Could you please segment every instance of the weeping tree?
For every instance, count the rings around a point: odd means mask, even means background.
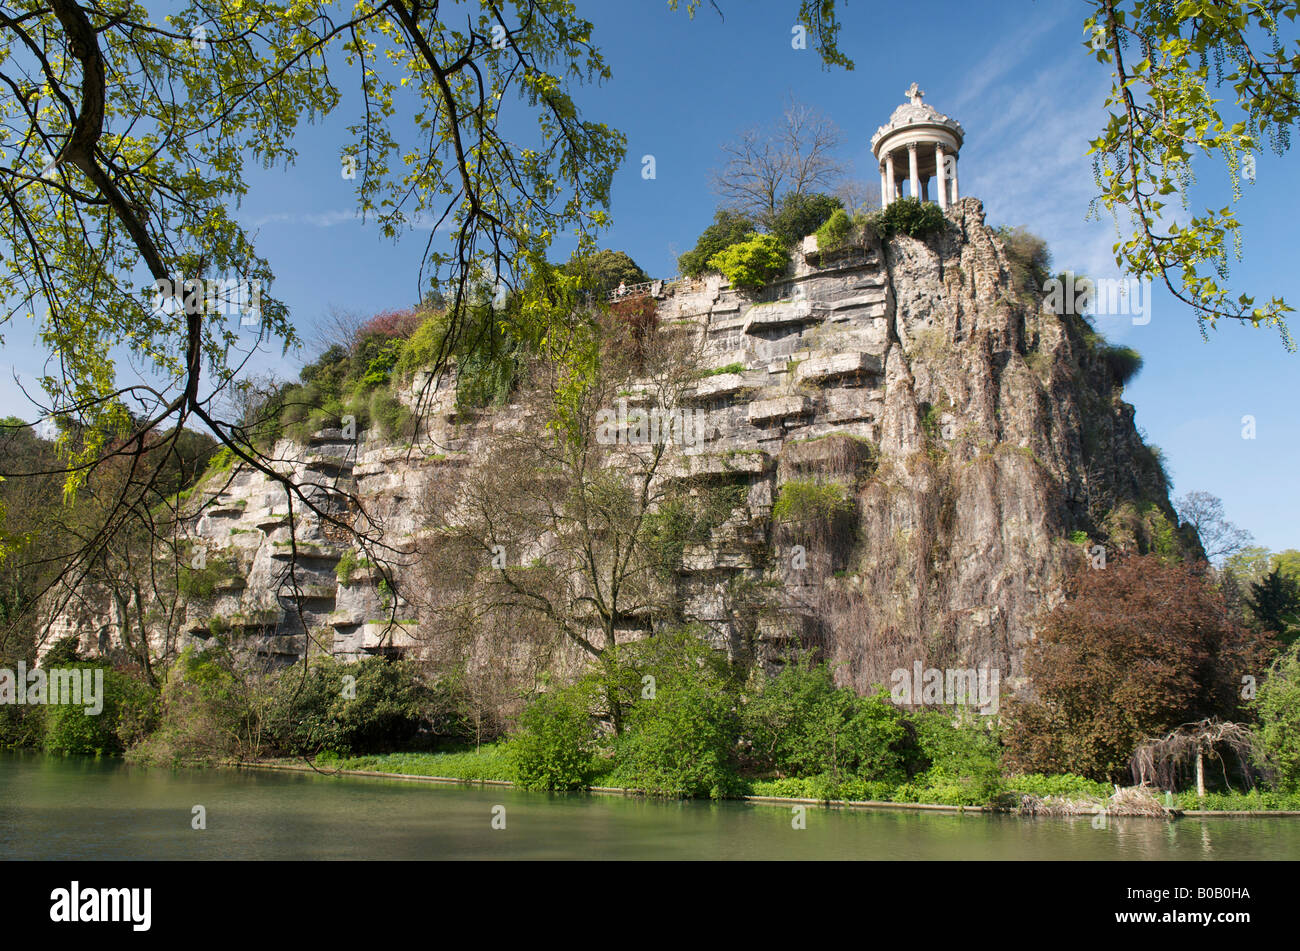
[[[1152,784],[1162,789],[1175,790],[1194,772],[1197,794],[1200,798],[1206,795],[1205,776],[1206,760],[1219,765],[1225,785],[1229,785],[1228,765],[1230,760],[1235,762],[1249,788],[1255,784],[1256,774],[1251,762],[1256,739],[1249,728],[1241,724],[1216,718],[1207,718],[1196,722],[1183,724],[1162,736],[1150,738],[1139,744],[1130,761],[1131,774],[1137,784]]]

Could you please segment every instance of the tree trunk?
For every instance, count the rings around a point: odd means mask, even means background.
[[[1203,751],[1198,747],[1196,755],[1196,777],[1198,797],[1204,797],[1205,793],[1203,755]]]

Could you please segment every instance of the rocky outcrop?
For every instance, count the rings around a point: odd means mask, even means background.
[[[918,660],[929,666],[996,666],[1014,686],[1036,614],[1059,598],[1064,573],[1084,559],[1083,532],[1091,543],[1105,539],[1117,510],[1172,516],[1161,468],[1134,428],[1132,410],[1081,320],[1052,315],[1016,293],[1006,250],[973,198],[950,207],[946,231],[927,239],[863,237],[854,247],[822,254],[811,237],[795,254],[791,273],[755,296],[730,287],[718,276],[657,286],[658,322],[691,328],[699,337],[702,370],[689,402],[704,413],[704,442],[677,451],[669,477],[735,486],[740,503],[703,544],[687,547],[676,583],[684,615],[707,624],[722,645],[776,664],[791,647],[818,643],[846,680],[864,691]],[[452,485],[465,467],[481,464],[485,433],[524,424],[517,405],[467,415],[456,410],[451,388],[418,376],[406,398],[434,389],[421,449],[393,445],[371,434],[326,430],[304,447],[282,442],[275,454],[325,499],[361,499],[375,535],[392,554],[381,569],[319,519],[297,513],[291,533],[283,492],[260,474],[235,470],[191,529],[195,541],[233,567],[211,597],[186,604],[181,638],[201,639],[235,628],[254,652],[275,660],[297,657],[310,645],[346,657],[409,649],[419,642],[420,617],[400,596],[418,581],[400,557],[421,534],[420,500],[438,485]],[[76,606],[57,617],[51,635],[82,634],[85,648],[101,647],[117,625],[111,601],[83,592]],[[846,505],[830,516],[790,519],[778,502],[794,483],[834,486]],[[762,610],[739,613],[731,593],[738,582],[761,592]]]

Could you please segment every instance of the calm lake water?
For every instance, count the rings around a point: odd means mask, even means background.
[[[1094,829],[1091,819],[1019,819],[997,816],[807,808],[806,830],[791,829],[791,807],[729,802],[664,803],[626,797],[532,793],[510,789],[232,769],[167,770],[128,766],[118,761],[0,754],[0,856],[10,859],[742,859],[1300,859],[1300,819],[1112,820],[1108,829]],[[192,807],[206,807],[207,830],[191,829]],[[505,830],[492,828],[495,806],[505,806]]]

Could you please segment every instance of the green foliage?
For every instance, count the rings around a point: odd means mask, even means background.
[[[1209,792],[1203,797],[1198,797],[1195,790],[1176,794],[1174,800],[1176,807],[1187,811],[1200,810],[1241,811],[1300,811],[1300,791],[1286,792],[1263,790],[1257,787],[1247,792]]]
[[[46,667],[59,667],[70,666],[83,660],[79,651],[80,638],[76,635],[70,635],[55,642],[43,657],[42,664]]]
[[[215,595],[216,587],[223,582],[237,577],[238,569],[234,561],[234,556],[215,553],[208,553],[202,568],[191,568],[192,558],[191,552],[187,549],[182,556],[186,559],[178,568],[178,591],[185,599],[198,601],[209,600]]]
[[[890,203],[885,209],[869,217],[876,232],[883,238],[901,234],[916,238],[922,238],[941,231],[947,226],[946,218],[937,204],[913,198],[903,198]]]
[[[572,686],[536,696],[519,717],[518,731],[507,744],[507,754],[517,783],[525,789],[565,790],[581,788],[589,784],[596,769],[595,725],[592,710],[595,704],[595,682],[589,677]]]
[[[366,416],[371,427],[377,428],[385,436],[391,439],[406,434],[409,441],[412,419],[412,415],[407,406],[398,399],[391,390],[386,387],[374,391],[369,397]]]
[[[795,246],[806,236],[817,233],[824,224],[837,213],[844,214],[843,201],[836,197],[819,193],[790,193],[783,198],[772,221],[772,233],[780,239],[787,248]]]
[[[757,289],[784,273],[789,263],[788,255],[779,238],[774,235],[751,232],[744,241],[732,245],[719,252],[709,259],[709,266],[721,272],[733,286],[740,288]]]
[[[1253,166],[1266,141],[1279,156],[1290,147],[1290,131],[1300,117],[1300,102],[1292,89],[1300,63],[1292,38],[1281,33],[1295,21],[1296,7],[1290,0],[1234,0],[1192,5],[1103,0],[1090,0],[1083,41],[1112,79],[1099,134],[1091,143],[1097,191],[1093,211],[1125,212],[1128,225],[1115,244],[1116,261],[1128,274],[1174,287],[1176,296],[1193,307],[1199,323],[1213,326],[1220,317],[1276,327],[1289,351],[1296,347],[1284,321],[1291,309],[1279,296],[1259,305],[1251,294],[1236,294],[1217,282],[1228,278],[1230,252],[1242,257],[1241,223],[1231,205],[1218,201],[1196,212],[1189,207],[1194,183],[1205,176],[1192,174],[1192,159],[1221,162],[1233,203],[1240,198],[1243,180],[1254,181]]]
[[[347,549],[340,558],[335,567],[336,578],[341,584],[346,585],[350,583],[355,572],[371,567],[370,559],[358,555],[355,550]]]
[[[792,524],[825,523],[853,512],[855,507],[844,486],[835,482],[820,482],[813,479],[795,479],[784,483],[780,488],[777,500],[773,507],[772,517],[777,523]]]
[[[622,649],[615,659],[622,691],[630,687],[637,691],[627,714],[625,729],[616,741],[613,783],[655,796],[673,798],[702,797],[721,798],[737,794],[741,787],[736,771],[736,746],[741,731],[735,691],[725,659],[688,630]]]
[[[161,694],[161,714],[158,729],[128,750],[128,759],[158,765],[178,765],[190,763],[220,763],[257,755],[257,701],[242,677],[236,673],[234,659],[218,644],[204,651],[186,647],[169,670]]]
[[[39,749],[43,746],[45,734],[45,707],[37,705],[0,704],[0,751],[9,750]]]
[[[840,208],[834,211],[826,221],[816,229],[818,251],[822,253],[832,253],[841,249],[846,246],[855,229],[854,221],[844,209]]]
[[[629,255],[622,251],[604,249],[580,256],[563,266],[565,270],[579,276],[591,293],[597,296],[604,296],[616,290],[621,284],[629,286],[647,282],[650,278]]]
[[[710,261],[718,253],[731,246],[742,242],[755,230],[757,223],[750,217],[742,213],[726,209],[719,209],[715,214],[714,222],[699,237],[694,248],[679,257],[679,267],[683,276],[698,277],[712,267]]]
[[[1275,560],[1275,565],[1260,581],[1251,583],[1247,604],[1252,614],[1262,629],[1278,634],[1284,643],[1288,644],[1295,640],[1300,624],[1300,579],[1285,573]]]
[[[1019,775],[1008,777],[1005,781],[1006,788],[1013,793],[1030,795],[1042,798],[1052,797],[1081,799],[1086,798],[1107,798],[1113,793],[1113,785],[1096,781],[1072,774],[1049,775],[1036,773]]]
[[[706,378],[720,375],[736,373],[743,373],[746,369],[746,364],[742,362],[734,362],[729,364],[704,371],[700,374],[701,378]]]
[[[919,780],[932,788],[943,790],[936,801],[945,802],[945,797],[986,804],[1003,789],[1000,738],[995,718],[982,716],[962,709],[955,720],[952,712],[929,710],[913,714],[911,718],[915,733],[919,764],[928,762],[928,767]]]
[[[409,379],[415,372],[432,367],[445,344],[446,336],[449,326],[448,317],[445,311],[433,311],[422,321],[403,345],[393,371],[400,379]]]
[[[154,727],[157,716],[157,692],[146,684],[126,674],[91,663],[75,663],[62,668],[78,671],[103,669],[103,709],[96,715],[87,715],[84,705],[50,704],[45,707],[44,748],[51,753],[100,755],[122,753]]]
[[[680,567],[685,548],[689,544],[701,544],[709,542],[712,531],[728,519],[736,508],[745,504],[749,488],[741,482],[705,490],[698,498],[676,497],[664,500],[656,510],[648,514],[645,520],[644,546],[659,575],[664,578],[671,578]]]
[[[897,787],[889,782],[864,780],[857,777],[842,775],[834,779],[829,773],[804,777],[784,777],[772,780],[752,780],[749,785],[749,794],[757,796],[772,796],[829,801],[893,801]]]
[[[754,764],[761,770],[775,770],[782,774],[805,777],[825,774],[835,783],[849,776],[873,782],[896,783],[904,778],[902,748],[906,732],[900,711],[888,701],[887,694],[860,698],[850,688],[837,688],[827,665],[814,663],[807,656],[786,665],[776,677],[764,680],[760,690],[744,707],[744,726]]]
[[[402,340],[388,340],[376,345],[377,351],[366,361],[366,368],[359,382],[359,388],[364,392],[378,387],[387,385],[401,353]]]
[[[1300,650],[1293,649],[1276,660],[1260,685],[1253,706],[1259,717],[1258,736],[1261,757],[1274,776],[1275,785],[1282,790],[1300,794]]]
[[[1070,540],[1073,544],[1077,544],[1081,545],[1089,542],[1089,537],[1086,531],[1080,530],[1074,530],[1070,536]]]
[[[476,749],[457,752],[410,752],[344,757],[330,751],[324,751],[315,758],[315,763],[343,770],[356,770],[459,779],[467,781],[512,781],[515,773],[505,744],[486,743]]]
[[[340,755],[399,749],[415,743],[422,727],[432,724],[434,734],[455,734],[457,725],[453,718],[434,717],[434,711],[449,704],[439,704],[434,690],[425,684],[416,662],[371,656],[352,663],[341,663],[327,657],[312,659],[305,669],[298,665],[281,673],[275,681],[262,716],[262,729],[267,742],[288,753],[313,753],[326,749]]]

